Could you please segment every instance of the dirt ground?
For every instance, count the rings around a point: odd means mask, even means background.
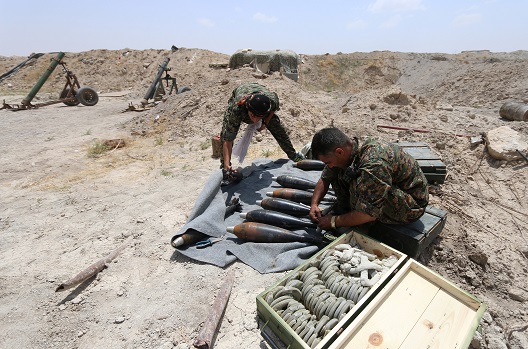
[[[169,245],[170,238],[183,226],[205,181],[219,165],[218,159],[212,159],[211,138],[219,133],[224,109],[233,88],[243,81],[258,81],[277,92],[281,101],[280,115],[297,149],[311,140],[312,134],[322,127],[335,125],[350,135],[376,137],[389,141],[416,141],[428,143],[447,166],[448,174],[444,184],[431,186],[431,204],[448,212],[447,224],[441,234],[419,258],[420,262],[485,302],[488,308],[472,346],[476,348],[528,348],[528,174],[528,164],[523,158],[507,162],[490,157],[484,144],[470,145],[470,138],[504,125],[528,137],[528,123],[500,118],[499,109],[507,100],[528,103],[528,52],[492,53],[485,51],[464,52],[456,55],[384,52],[301,55],[298,83],[276,72],[265,76],[248,67],[232,70],[214,65],[228,62],[230,56],[199,49],[180,48],[176,53],[169,50],[96,50],[67,54],[64,60],[83,85],[93,87],[99,94],[99,103],[92,107],[57,104],[24,111],[0,110],[0,259],[0,348],[190,348],[206,317],[226,274],[233,269],[237,278],[215,344],[216,348],[268,348],[257,327],[255,297],[284,274],[261,274],[238,262],[224,269],[185,258]],[[56,54],[47,54],[0,82],[0,100],[11,105],[20,103]],[[168,95],[165,100],[145,112],[124,111],[130,104],[138,106],[164,58],[170,57],[171,76],[177,78],[178,87],[189,86],[190,92]],[[96,278],[66,292],[54,292],[58,285],[125,243],[126,249]],[[243,167],[255,158],[285,158],[268,131],[255,136]],[[59,66],[33,100],[35,104],[57,99],[66,79]],[[0,57],[0,74],[11,69],[27,58],[23,57]],[[127,146],[99,152],[101,143],[107,139],[124,139]],[[431,130],[427,132],[399,131],[378,126],[382,125]]]

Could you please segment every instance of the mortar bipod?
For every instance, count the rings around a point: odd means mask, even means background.
[[[78,89],[80,89],[80,85],[77,78],[75,74],[74,74],[68,69],[66,67],[65,63],[60,63],[62,68],[66,75],[66,82],[63,89],[60,94],[60,102],[62,102],[66,105],[71,106],[75,106],[79,104],[79,100],[75,97]]]
[[[164,95],[171,95],[174,90],[176,94],[192,90],[188,87],[186,85],[179,89],[176,80],[176,78],[171,76],[168,72],[172,68],[165,68],[165,76],[161,78],[156,85],[155,90],[153,97],[154,101],[161,101]],[[163,85],[162,80],[165,80],[165,88]],[[166,94],[166,88],[170,89]],[[168,87],[170,83],[170,88]]]
[[[60,63],[66,75],[66,82],[62,91],[59,97],[60,98],[58,102],[61,102],[68,106],[75,106],[80,103],[86,106],[92,106],[98,104],[98,96],[95,90],[89,87],[81,87],[81,86],[75,74],[67,68],[65,63],[61,62]]]
[[[167,68],[165,71],[165,76],[160,80],[165,80],[166,82],[166,86],[168,89],[169,85],[169,81],[171,81],[169,92],[166,94],[171,95],[174,90],[176,95],[184,92],[191,91],[191,88],[187,86],[184,86],[180,88],[179,89],[176,80],[176,78],[171,76],[171,75],[167,72],[171,70],[171,68]],[[163,89],[163,94],[165,94],[165,92]]]

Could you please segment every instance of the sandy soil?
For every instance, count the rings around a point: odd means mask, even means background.
[[[65,61],[82,83],[100,92],[100,102],[94,107],[55,105],[23,111],[0,110],[0,197],[0,254],[2,262],[0,269],[0,348],[190,348],[228,271],[234,270],[237,276],[216,343],[215,348],[268,348],[257,328],[255,297],[283,274],[260,274],[240,262],[223,269],[191,260],[175,251],[168,242],[184,223],[203,184],[220,163],[211,157],[210,138],[219,133],[223,110],[232,89],[242,81],[259,81],[277,92],[282,102],[281,116],[297,149],[310,140],[316,130],[332,124],[352,135],[370,135],[390,141],[426,141],[448,167],[448,177],[444,185],[431,186],[431,204],[449,212],[446,227],[419,261],[485,302],[488,308],[474,346],[484,348],[526,348],[528,315],[528,235],[527,164],[523,159],[508,162],[491,159],[482,143],[471,148],[468,137],[454,136],[461,133],[472,136],[506,125],[526,136],[528,128],[525,122],[503,120],[497,113],[504,101],[528,101],[527,51],[507,53],[467,52],[457,55],[380,52],[311,56],[302,55],[299,83],[275,73],[262,79],[250,68],[230,70],[208,66],[213,63],[227,63],[229,56],[203,50],[183,48],[174,53],[166,50],[120,51],[97,50],[67,54]],[[171,56],[171,75],[176,77],[179,86],[189,86],[192,91],[173,95],[146,112],[123,112],[130,103],[138,105],[165,56]],[[20,103],[54,55],[48,54],[0,83],[0,98],[10,104]],[[55,293],[56,286],[125,243],[127,247],[99,276],[67,292]],[[284,157],[267,131],[255,137],[246,161],[266,156],[274,158]],[[64,84],[64,75],[58,67],[33,102],[38,103],[56,99]],[[127,146],[96,154],[93,149],[105,139],[124,139]],[[21,57],[0,57],[0,72],[7,71],[25,59]],[[434,130],[427,133],[384,129],[378,124]]]

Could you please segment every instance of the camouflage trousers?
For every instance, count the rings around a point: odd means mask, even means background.
[[[419,219],[425,212],[425,207],[420,207],[413,197],[396,187],[391,187],[387,194],[387,196],[381,210],[381,215],[376,219],[381,222],[388,224],[404,224],[413,222]],[[334,206],[333,211],[337,214],[341,214],[349,212],[356,206],[357,198],[356,193],[350,190],[350,185],[343,183],[340,185],[331,184],[337,198],[337,202]]]

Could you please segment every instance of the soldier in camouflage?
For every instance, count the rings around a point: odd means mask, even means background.
[[[234,89],[228,103],[228,107],[224,115],[222,129],[220,136],[222,144],[222,153],[220,157],[221,167],[225,172],[234,171],[231,167],[231,159],[233,148],[233,143],[236,137],[242,122],[249,124],[253,124],[262,120],[262,126],[256,130],[260,131],[267,128],[278,143],[281,148],[291,160],[298,161],[304,158],[301,154],[296,152],[291,142],[287,133],[275,112],[279,110],[279,99],[276,93],[270,91],[264,86],[257,83],[245,83]]]
[[[311,145],[314,158],[324,161],[326,165],[316,186],[311,204],[310,216],[323,229],[332,229],[359,225],[377,220],[389,224],[404,224],[418,220],[424,213],[429,200],[427,180],[416,160],[396,145],[382,143],[373,139],[368,139],[360,146],[357,138],[351,139],[337,128],[327,128],[319,131],[314,135]],[[331,184],[338,200],[333,209],[333,213],[322,216],[318,206]]]

